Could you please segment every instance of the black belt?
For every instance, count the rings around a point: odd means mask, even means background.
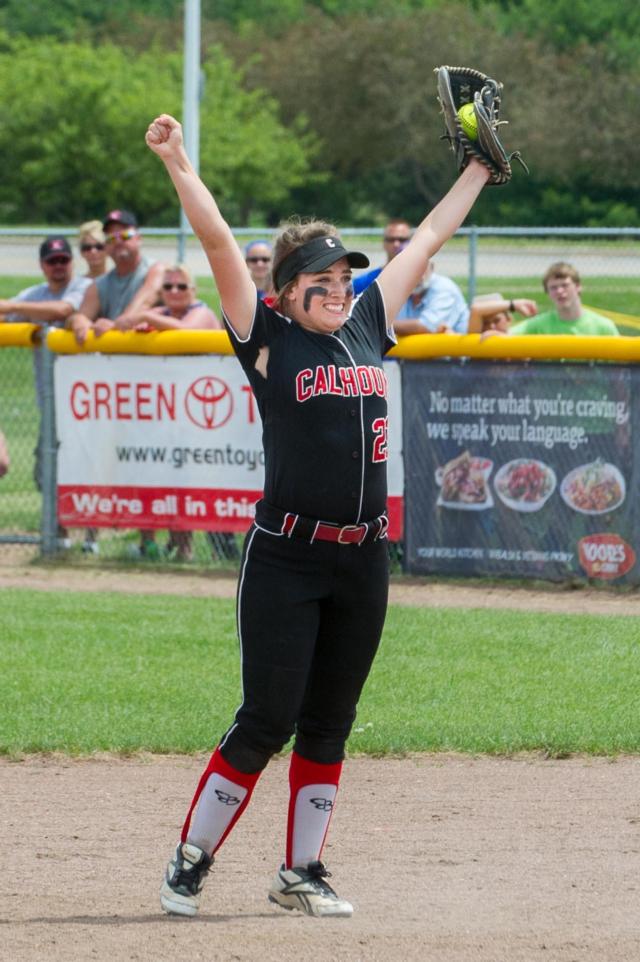
[[[376,540],[386,537],[388,526],[388,517],[382,515],[371,521],[358,524],[341,525],[309,519],[294,513],[284,513],[281,532],[289,537],[299,538],[312,543],[317,540],[336,542],[340,544],[353,544],[360,545],[369,540]]]

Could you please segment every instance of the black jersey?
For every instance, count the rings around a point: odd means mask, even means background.
[[[354,301],[350,315],[342,328],[330,335],[309,331],[258,300],[253,324],[248,339],[240,340],[225,317],[233,347],[252,387],[262,419],[265,460],[264,501],[284,511],[331,522],[350,524],[373,519],[386,510],[387,412],[388,383],[381,359],[396,341],[387,329],[384,302],[376,282]],[[255,368],[261,354],[268,354],[266,378]]]

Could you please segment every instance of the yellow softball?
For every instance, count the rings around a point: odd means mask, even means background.
[[[463,131],[470,140],[476,140],[478,135],[477,122],[473,103],[466,103],[458,110],[457,114],[461,124]]]

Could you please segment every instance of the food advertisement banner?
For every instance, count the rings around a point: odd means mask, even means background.
[[[57,435],[59,440],[57,473],[59,522],[69,527],[133,527],[223,531],[244,531],[251,525],[265,478],[261,424],[255,399],[240,364],[234,357],[204,355],[188,357],[109,355],[62,355],[57,359],[54,370]],[[389,491],[389,536],[395,540],[402,539],[403,499],[401,380],[399,363],[391,360],[384,365],[389,394],[390,425],[388,449]]]
[[[634,454],[634,436],[640,437],[640,370],[611,364],[524,364],[421,362],[403,365],[403,407],[406,517],[405,546],[407,571],[417,574],[499,575],[553,580],[594,579],[621,584],[640,584],[640,519],[636,510],[640,461],[640,449]]]

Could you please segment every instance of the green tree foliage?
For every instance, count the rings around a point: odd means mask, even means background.
[[[474,209],[474,221],[502,223],[619,225],[640,223],[640,145],[627,116],[640,96],[640,4],[627,0],[394,0],[202,0],[205,81],[201,115],[201,170],[235,223],[267,218],[271,222],[294,211],[329,216],[342,223],[381,223],[389,213],[417,219],[440,197],[455,175],[452,156],[438,139],[443,129],[431,70],[439,63],[471,63],[505,83],[503,140],[508,151],[519,147],[531,168],[529,177],[518,169],[508,189],[486,191]],[[0,220],[69,220],[126,200],[156,223],[176,223],[176,200],[140,144],[148,119],[159,109],[180,110],[183,0],[55,0],[0,0],[0,23],[10,32],[0,36],[0,157],[5,175],[0,186]]]
[[[32,42],[5,39],[0,41],[0,160],[4,174],[0,186],[0,219],[6,222],[70,223],[104,211],[115,204],[135,209],[143,219],[158,224],[176,224],[177,204],[172,186],[159,170],[157,158],[145,147],[143,137],[150,119],[162,111],[181,114],[182,64],[181,56],[153,50],[134,58],[110,44],[98,47],[47,40]],[[220,50],[213,49],[206,60],[202,117],[202,173],[234,218],[248,219],[253,210],[261,211],[286,202],[290,190],[308,175],[308,156],[314,144],[298,118],[290,131],[279,122],[277,103],[259,90],[243,90],[241,75]]]
[[[640,73],[627,71],[622,78],[607,65],[598,46],[582,45],[570,57],[514,32],[505,36],[498,30],[498,8],[483,8],[482,20],[466,3],[393,20],[348,18],[337,21],[320,15],[292,27],[283,37],[260,38],[262,57],[252,66],[251,81],[270,90],[281,102],[285,122],[303,106],[321,143],[317,165],[331,176],[330,190],[310,187],[296,195],[301,209],[360,223],[383,220],[389,214],[402,214],[416,221],[441,195],[454,176],[453,157],[438,139],[443,130],[431,67],[441,63],[468,63],[491,73],[506,84],[502,115],[510,122],[501,132],[507,151],[520,148],[532,171],[529,177],[517,167],[509,189],[488,190],[474,209],[474,219],[481,223],[613,223],[625,212],[636,222],[640,173],[640,145],[629,133],[626,103],[635,103],[640,93]],[[247,34],[235,43],[236,56],[245,60],[259,43],[255,35]],[[551,197],[573,200],[555,206]],[[313,37],[313,57],[309,56],[309,37]],[[624,83],[625,99],[621,99],[621,79]],[[583,194],[594,199],[585,204]]]
[[[588,45],[598,47],[602,55],[609,63],[633,67],[640,57],[640,4],[635,0],[515,0],[503,4],[504,11],[501,21],[507,31],[520,31],[561,52],[568,52]]]
[[[31,37],[51,36],[61,39],[71,39],[87,28],[101,32],[103,27],[128,24],[132,31],[136,20],[142,13],[148,17],[173,18],[182,16],[183,0],[109,0],[93,0],[89,3],[84,0],[56,0],[50,3],[42,0],[0,0],[0,28],[14,35],[21,34]]]

